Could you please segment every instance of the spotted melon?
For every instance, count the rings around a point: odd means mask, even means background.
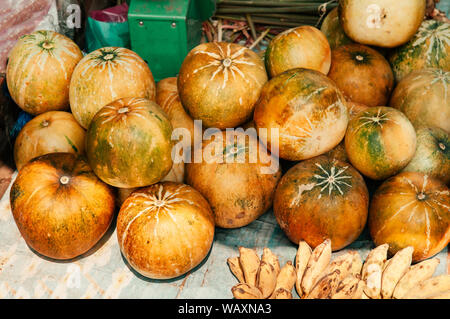
[[[323,21],[320,29],[326,37],[329,43],[332,50],[336,49],[342,45],[354,43],[345,33],[340,23],[338,13],[338,8],[336,7],[327,14]]]

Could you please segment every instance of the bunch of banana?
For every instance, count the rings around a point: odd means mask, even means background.
[[[407,247],[399,251],[391,258],[387,260],[388,244],[383,244],[370,251],[364,263],[357,251],[348,251],[332,260],[331,241],[327,239],[313,250],[306,242],[300,241],[295,260],[295,268],[290,260],[280,269],[278,257],[268,248],[264,248],[261,260],[254,249],[239,247],[239,257],[228,258],[228,264],[232,272],[240,282],[231,289],[235,299],[291,299],[294,285],[300,298],[305,299],[420,299],[432,298],[445,299],[450,298],[450,274],[432,277],[439,263],[439,258],[432,258],[411,266],[413,247]]]

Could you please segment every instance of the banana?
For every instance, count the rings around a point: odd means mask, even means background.
[[[256,278],[260,263],[260,259],[255,250],[243,247],[239,247],[239,252],[240,254],[239,259],[246,283],[252,286],[256,286]]]
[[[262,253],[261,261],[262,261],[268,264],[272,265],[277,276],[280,271],[280,266],[278,257],[268,248],[266,246],[263,250],[263,255]]]
[[[275,272],[274,267],[270,264],[266,263],[265,261],[261,261],[257,277],[257,287],[261,291],[262,295],[263,298],[267,298],[272,294],[275,289],[277,281],[277,275]]]
[[[400,279],[395,288],[393,294],[393,298],[400,299],[406,294],[420,282],[425,280],[431,278],[440,262],[438,258],[435,258],[423,261],[413,266],[411,266],[404,276]]]
[[[321,278],[311,291],[306,297],[306,299],[330,299],[332,295],[336,292],[338,286],[342,279],[341,273],[339,269],[335,269],[335,270]]]
[[[295,261],[296,273],[297,275],[295,287],[297,292],[300,297],[304,294],[303,293],[301,286],[302,279],[309,260],[312,253],[312,250],[310,246],[304,241],[300,241],[299,244],[297,252]]]
[[[233,295],[236,299],[262,299],[262,295],[259,289],[253,286],[249,285],[245,283],[240,283],[231,288]]]
[[[370,251],[362,268],[362,279],[365,283],[364,293],[370,298],[375,299],[379,299],[381,296],[382,272],[383,266],[387,258],[387,253],[389,246],[388,244],[384,244],[377,247]]]
[[[408,291],[403,297],[405,299],[423,299],[432,298],[438,296],[444,296],[442,297],[448,296],[448,292],[450,291],[450,275],[442,275],[436,276],[422,281],[413,288]]]
[[[405,274],[408,270],[411,264],[412,260],[412,256],[414,249],[412,246],[409,246],[400,250],[394,255],[385,268],[382,274],[381,293],[383,299],[390,299],[394,291],[395,287],[399,281]]]
[[[240,257],[231,257],[227,259],[227,262],[231,271],[236,278],[237,278],[240,283],[245,283],[244,275],[240,265],[239,258]]]
[[[275,293],[279,288],[283,288],[290,292],[295,284],[296,280],[296,272],[294,266],[293,266],[291,261],[289,261],[281,268],[280,272],[277,277],[276,284],[274,291]]]
[[[270,299],[292,299],[292,293],[289,291],[283,288],[278,288],[271,297]]]
[[[364,282],[355,276],[349,275],[340,282],[335,292],[331,295],[331,299],[361,299],[363,295],[364,286]]]
[[[311,290],[314,286],[325,274],[323,273],[329,264],[331,257],[331,241],[328,239],[322,243],[315,248],[312,253],[305,270],[301,285],[302,291],[306,295],[310,293]]]

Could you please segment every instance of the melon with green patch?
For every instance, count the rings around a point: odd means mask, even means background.
[[[70,104],[71,110],[75,117],[82,127],[87,129],[94,115],[104,106],[111,102],[121,98],[133,97],[144,98],[151,100],[155,100],[155,83],[151,72],[146,62],[137,54],[129,49],[116,47],[105,47],[94,51],[85,56],[79,63],[74,70],[70,84]]]
[[[334,81],[342,92],[349,100],[369,106],[380,106],[388,103],[394,84],[394,78],[392,70],[388,62],[382,55],[372,48],[358,44],[349,44],[340,47],[332,51],[332,62],[328,77]]]
[[[416,134],[413,126],[406,116],[401,112],[395,109],[388,107],[373,107],[365,111],[358,113],[349,123],[345,137],[345,149],[350,162],[356,169],[369,178],[376,180],[383,180],[397,173],[405,167],[414,156],[416,145]]]
[[[202,121],[203,126],[222,129],[237,127],[250,119],[253,113],[254,107],[263,86],[267,80],[267,74],[262,59],[253,51],[238,44],[222,42],[202,43],[191,50],[184,60],[180,69],[178,79],[178,92],[182,105],[193,119]]]
[[[284,159],[294,161],[307,159],[327,152],[337,145],[344,137],[348,121],[348,113],[345,98],[334,82],[320,72],[307,69],[298,68],[286,71],[272,78],[264,87],[255,109],[254,120],[259,133],[261,129],[267,129],[267,144],[273,152],[275,148],[279,148],[279,156]]]
[[[417,146],[414,156],[407,166],[402,170],[405,172],[420,172],[427,175],[441,180],[447,185],[450,181],[450,137],[448,132],[436,127],[424,127],[417,130]]]
[[[76,44],[70,39],[56,32],[40,30],[26,35],[21,36],[9,54],[6,74],[8,89],[13,99],[18,106],[28,113],[36,115],[49,111],[64,110],[69,109],[69,86],[72,74],[77,64],[83,57],[82,53]]]
[[[417,33],[404,45],[394,49],[390,54],[389,59],[397,82],[401,81],[404,77],[413,71],[429,68],[437,68],[446,71],[450,71],[450,23],[434,20],[425,20],[421,25]]]
[[[67,152],[83,156],[85,148],[85,130],[80,126],[71,113],[60,111],[49,111],[35,117],[25,124],[19,133],[15,141],[14,150],[14,156],[16,167],[19,170],[30,160],[38,156],[51,153],[62,152]]]
[[[392,256],[400,250],[409,246],[414,247],[413,258],[414,262],[423,260],[437,254],[448,245],[450,238],[450,190],[443,182],[421,173],[413,172],[403,172],[385,181],[376,191],[371,201],[368,222],[370,233],[375,245],[389,244],[389,251]]]
[[[320,156],[301,162],[291,168],[281,179],[276,189],[273,208],[276,219],[281,228],[290,240],[296,244],[303,239],[312,247],[316,247],[326,239],[331,239],[332,249],[337,250],[342,249],[356,240],[364,228],[367,219],[369,203],[369,194],[363,178],[350,164],[324,156]]]
[[[266,50],[265,57],[265,63],[268,74],[272,77],[291,69],[298,68],[305,68],[318,71],[326,75],[329,71],[331,60],[331,48],[325,35],[317,28],[310,26],[301,26],[284,31],[271,40]]]
[[[446,71],[439,69],[425,69],[412,72],[401,80],[393,92],[390,102],[390,106],[398,109],[406,115],[416,128],[424,126],[436,126],[450,132],[450,71]]]
[[[324,33],[329,43],[332,50],[333,50],[343,45],[354,43],[345,33],[340,23],[338,13],[338,9],[337,7],[330,11],[330,12],[325,18],[322,23],[320,30]]]
[[[90,164],[97,176],[105,182],[113,186],[123,188],[141,187],[156,183],[166,176],[172,167],[171,153],[173,144],[171,140],[172,127],[165,113],[155,102],[142,98],[123,98],[115,101],[105,106],[94,116],[87,132],[86,153]]]
[[[404,44],[415,34],[422,22],[425,16],[426,0],[341,0],[339,3],[339,16],[341,24],[347,36],[357,43],[368,45],[391,48]]]

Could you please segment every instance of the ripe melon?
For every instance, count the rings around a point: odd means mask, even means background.
[[[321,31],[314,27],[310,26],[301,26],[284,31],[271,40],[266,50],[265,57],[265,62],[268,74],[272,77],[290,69],[299,68],[305,68],[318,71],[326,75],[329,71],[331,60],[331,49],[326,37]]]
[[[10,52],[6,73],[7,83],[10,94],[16,104],[26,112],[36,115],[49,111],[64,110],[69,109],[69,86],[72,74],[76,65],[83,57],[82,53],[76,44],[70,39],[56,32],[40,30],[20,37],[16,44]]]
[[[165,113],[155,102],[142,98],[123,98],[115,101],[102,108],[94,117],[87,132],[86,145],[86,153],[90,164],[97,176],[105,182],[113,186],[123,188],[141,187],[156,183],[166,176],[172,167],[171,153],[173,144],[171,140],[172,127]]]
[[[388,57],[393,69],[396,81],[399,82],[407,75],[413,71],[429,68],[437,68],[446,71],[450,71],[450,23],[434,20],[425,20],[421,25],[417,33],[404,45],[394,49]]]
[[[85,145],[85,131],[77,122],[71,113],[61,111],[49,111],[37,116],[26,123],[19,133],[15,141],[14,150],[14,156],[16,167],[19,170],[30,160],[38,156],[50,153],[63,152],[67,152],[79,155],[84,155]]]
[[[343,45],[354,43],[345,33],[340,23],[338,13],[338,8],[336,7],[327,14],[323,21],[320,29],[326,37],[330,45],[330,48],[333,50]]]
[[[348,121],[348,113],[345,98],[334,82],[318,71],[300,68],[286,71],[271,79],[264,87],[255,109],[254,118],[257,129],[267,129],[267,146],[274,151],[273,147],[279,147],[279,156],[284,159],[295,161],[307,159],[327,152],[337,145],[344,137]],[[279,138],[272,139],[272,134],[278,130]]]
[[[439,179],[447,185],[450,181],[450,137],[448,132],[436,127],[424,127],[416,130],[417,138],[417,147],[413,158],[402,171],[405,172],[420,172],[434,178]]]
[[[439,69],[425,69],[412,72],[403,78],[394,90],[390,102],[390,106],[398,109],[405,114],[416,128],[424,126],[436,126],[450,132],[450,73]]]
[[[426,0],[341,0],[339,3],[339,15],[341,24],[346,34],[355,42],[367,45],[371,45],[390,48],[404,44],[415,34],[422,22],[425,16]]]
[[[290,169],[281,179],[277,187],[274,199],[274,213],[278,223],[289,239],[296,244],[302,240],[306,241],[310,246],[315,247],[322,243],[325,239],[331,239],[332,250],[338,250],[352,243],[361,233],[366,223],[368,213],[369,197],[368,191],[363,178],[351,165],[325,156],[320,156],[300,162]]]
[[[345,137],[345,149],[350,162],[361,173],[370,178],[376,180],[383,180],[397,173],[407,165],[414,155],[416,146],[416,134],[413,126],[406,116],[401,112],[395,109],[388,107],[372,107],[365,111],[359,112],[349,123]]]
[[[342,92],[349,100],[369,106],[380,106],[388,103],[394,84],[394,76],[388,61],[379,53],[375,50],[366,46],[358,44],[348,44],[340,47],[332,51],[332,61],[330,71],[328,75],[337,85]]]
[[[98,179],[84,159],[70,153],[51,153],[33,159],[22,168],[11,188],[10,197],[11,210],[18,228],[26,243],[37,252],[45,256],[56,259],[71,259],[85,253],[97,243],[109,228],[114,216],[114,196],[112,188]]]
[[[117,218],[117,237],[121,251],[133,269],[146,277],[154,279],[168,279],[180,276],[197,266],[207,255],[212,245],[214,237],[214,219],[209,204],[200,193],[188,185],[170,182],[155,184],[135,191],[124,201]]]
[[[70,84],[70,106],[73,114],[82,127],[87,129],[94,115],[104,106],[115,100],[128,97],[144,98],[155,101],[155,83],[151,72],[146,62],[134,52],[126,48],[110,47],[105,47],[91,52],[82,59],[74,70]]]
[[[421,173],[413,172],[404,172],[393,177],[384,182],[376,191],[371,201],[368,222],[371,236],[376,245],[389,243],[389,251],[392,255],[408,246],[414,246],[413,261],[417,262],[435,255],[448,245],[450,238],[450,192],[448,187],[440,181]]]
[[[250,119],[262,87],[268,79],[263,62],[257,54],[248,48],[234,43],[215,42],[200,44],[189,52],[182,64],[178,78],[178,93],[183,106],[193,119],[202,120],[203,126],[221,129],[237,127]]]

